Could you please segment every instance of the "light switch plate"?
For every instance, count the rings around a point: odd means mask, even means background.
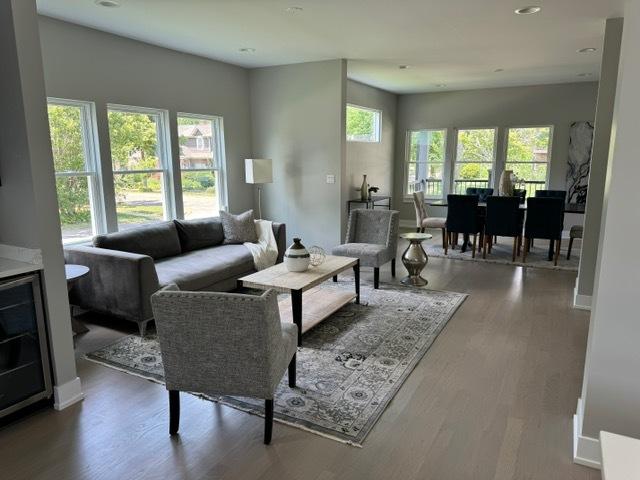
[[[335,184],[335,175],[326,175],[326,183],[329,184]]]

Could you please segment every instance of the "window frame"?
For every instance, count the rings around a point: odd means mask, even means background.
[[[541,189],[546,189],[549,185],[551,170],[551,166],[553,150],[553,138],[555,125],[551,124],[537,124],[535,125],[520,125],[506,126],[504,136],[503,168],[502,171],[507,170],[508,163],[515,164],[545,164],[547,168],[544,184]],[[513,129],[533,129],[536,128],[549,128],[549,137],[547,161],[545,162],[533,162],[535,161],[519,162],[509,161],[508,157],[509,141],[509,132]]]
[[[202,171],[215,172],[217,176],[218,200],[219,210],[228,210],[228,201],[226,151],[224,140],[224,118],[219,115],[196,114],[183,112],[176,112],[176,124],[180,118],[187,118],[211,121],[212,125],[212,136],[210,142],[213,141],[215,149],[212,147],[214,164],[213,168],[208,167],[204,168],[183,168],[180,162],[179,153],[177,160],[179,173],[181,178],[183,172],[193,172]],[[184,190],[181,185],[180,191],[182,204],[184,202]],[[182,218],[184,218],[184,207],[182,213]],[[208,147],[211,148],[211,143]]]
[[[451,165],[451,176],[450,193],[456,193],[456,168],[458,164],[471,163],[478,163],[487,164],[490,162],[465,161],[459,162],[457,158],[458,157],[459,135],[461,131],[474,130],[493,130],[494,134],[493,149],[493,158],[491,164],[492,177],[488,181],[487,188],[492,188],[496,181],[496,171],[498,159],[498,145],[500,128],[496,126],[480,126],[476,127],[454,127],[453,132],[454,138],[453,153]]]
[[[420,164],[429,165],[430,163],[441,164],[442,166],[442,172],[441,185],[442,195],[429,195],[425,194],[425,199],[443,199],[446,192],[445,185],[447,175],[446,171],[448,163],[448,128],[420,128],[418,129],[408,129],[405,134],[405,147],[403,185],[403,197],[405,201],[412,201],[412,196],[413,192],[408,192],[409,166],[411,164]],[[411,147],[411,135],[417,132],[443,132],[444,145],[443,146],[444,158],[442,162],[414,162],[410,161]]]
[[[107,229],[105,202],[102,173],[95,102],[53,97],[47,97],[47,106],[52,105],[64,107],[74,107],[80,109],[81,132],[82,136],[85,165],[85,171],[73,171],[57,172],[54,167],[55,178],[68,177],[86,177],[87,179],[92,232],[91,236],[65,241],[61,226],[60,235],[64,246],[87,243],[93,236],[106,233]]]
[[[383,111],[379,109],[372,108],[350,103],[346,103],[345,110],[345,137],[347,142],[352,143],[381,143],[382,139],[382,117]],[[347,113],[347,109],[350,107],[375,113],[374,114],[374,140],[353,140],[349,139],[349,135],[346,131]]]
[[[163,221],[176,218],[176,211],[174,181],[173,176],[173,159],[170,140],[169,123],[169,110],[109,103],[106,106],[107,117],[108,137],[109,145],[111,144],[110,127],[108,119],[108,115],[110,111],[115,111],[133,114],[153,115],[157,116],[156,132],[157,140],[157,154],[162,168],[156,169],[118,170],[114,170],[113,165],[113,158],[110,159],[110,166],[114,182],[114,194],[115,192],[115,179],[117,175],[136,174],[159,173],[163,173],[163,194],[164,198],[163,207]],[[118,217],[116,205],[115,218],[118,232],[121,230]]]

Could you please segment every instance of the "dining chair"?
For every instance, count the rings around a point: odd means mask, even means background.
[[[413,199],[416,216],[416,228],[418,233],[424,233],[426,228],[441,229],[442,235],[442,242],[443,248],[445,248],[446,242],[446,218],[440,217],[429,217],[426,210],[424,192],[422,191],[413,192]]]
[[[264,444],[271,442],[274,407],[274,391],[288,368],[288,385],[293,388],[296,382],[296,358],[298,330],[294,323],[281,323],[276,291],[269,290],[260,295],[246,295],[229,293],[181,291],[173,284],[151,295],[151,303],[155,320],[164,369],[165,385],[169,393],[170,435],[176,434],[179,428],[180,412],[179,392],[194,392],[215,396],[220,395],[243,396],[265,399]]]
[[[533,239],[546,239],[555,243],[554,265],[557,265],[560,250],[564,218],[564,199],[559,197],[531,197],[527,199],[527,210],[524,235],[525,239],[523,255],[523,262],[526,262],[526,257],[528,253]]]
[[[575,238],[582,239],[583,237],[583,225],[574,225],[570,228],[569,239],[569,243],[567,255],[567,260],[569,260],[571,256],[571,252],[574,240]]]
[[[495,189],[491,188],[485,188],[469,187],[465,189],[467,195],[477,195],[479,199],[479,202],[486,202],[488,197],[493,195]]]
[[[477,243],[477,235],[483,231],[483,226],[482,221],[478,214],[478,195],[469,195],[449,194],[447,197],[448,209],[446,221],[447,223],[447,246],[451,243],[454,235],[458,234],[469,235],[473,235],[472,252],[472,258],[475,258]],[[445,248],[445,254],[448,254],[448,248]]]
[[[561,198],[564,202],[566,198],[566,193],[568,193],[564,190],[536,190],[535,193],[535,197],[538,198]]]
[[[515,262],[516,256],[519,256],[522,244],[523,222],[523,217],[518,197],[508,197],[492,196],[487,199],[486,215],[485,220],[484,233],[483,258],[486,258],[487,250],[491,251],[491,247],[494,236],[498,236],[513,237],[512,261]]]
[[[519,203],[521,204],[525,204],[527,192],[526,189],[514,189],[514,191],[513,196],[519,198]]]

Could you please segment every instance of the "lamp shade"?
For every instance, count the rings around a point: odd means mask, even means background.
[[[245,159],[245,181],[249,184],[256,184],[271,183],[273,182],[272,167],[272,159]]]

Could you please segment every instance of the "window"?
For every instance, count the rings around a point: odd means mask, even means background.
[[[180,149],[180,161],[183,205],[184,209],[184,218],[191,219],[209,217],[218,215],[220,208],[226,204],[224,181],[224,154],[222,128],[222,118],[197,115],[178,114],[178,129]]]
[[[429,197],[443,197],[443,175],[445,164],[446,140],[446,130],[418,130],[408,132],[407,139],[408,144],[406,166],[405,197],[416,191],[422,190]]]
[[[104,232],[104,214],[99,185],[97,156],[96,152],[94,107],[92,103],[55,99],[50,99],[48,105],[48,114],[56,182],[57,193],[63,243],[72,243],[86,240],[95,234]]]
[[[496,128],[484,128],[480,129],[458,129],[454,176],[454,194],[465,194],[468,187],[486,188],[490,186],[496,148]]]
[[[541,127],[509,128],[507,134],[507,150],[505,166],[505,170],[513,170],[518,188],[525,188],[528,196],[534,196],[536,190],[546,188],[550,152],[552,127],[548,126]]]
[[[382,111],[351,105],[347,105],[346,112],[346,131],[347,141],[356,142],[380,142],[381,116]]]
[[[136,225],[160,221],[174,216],[174,211],[168,155],[168,148],[166,130],[166,112],[157,110],[120,106],[108,106],[108,117],[118,228],[122,230]]]

